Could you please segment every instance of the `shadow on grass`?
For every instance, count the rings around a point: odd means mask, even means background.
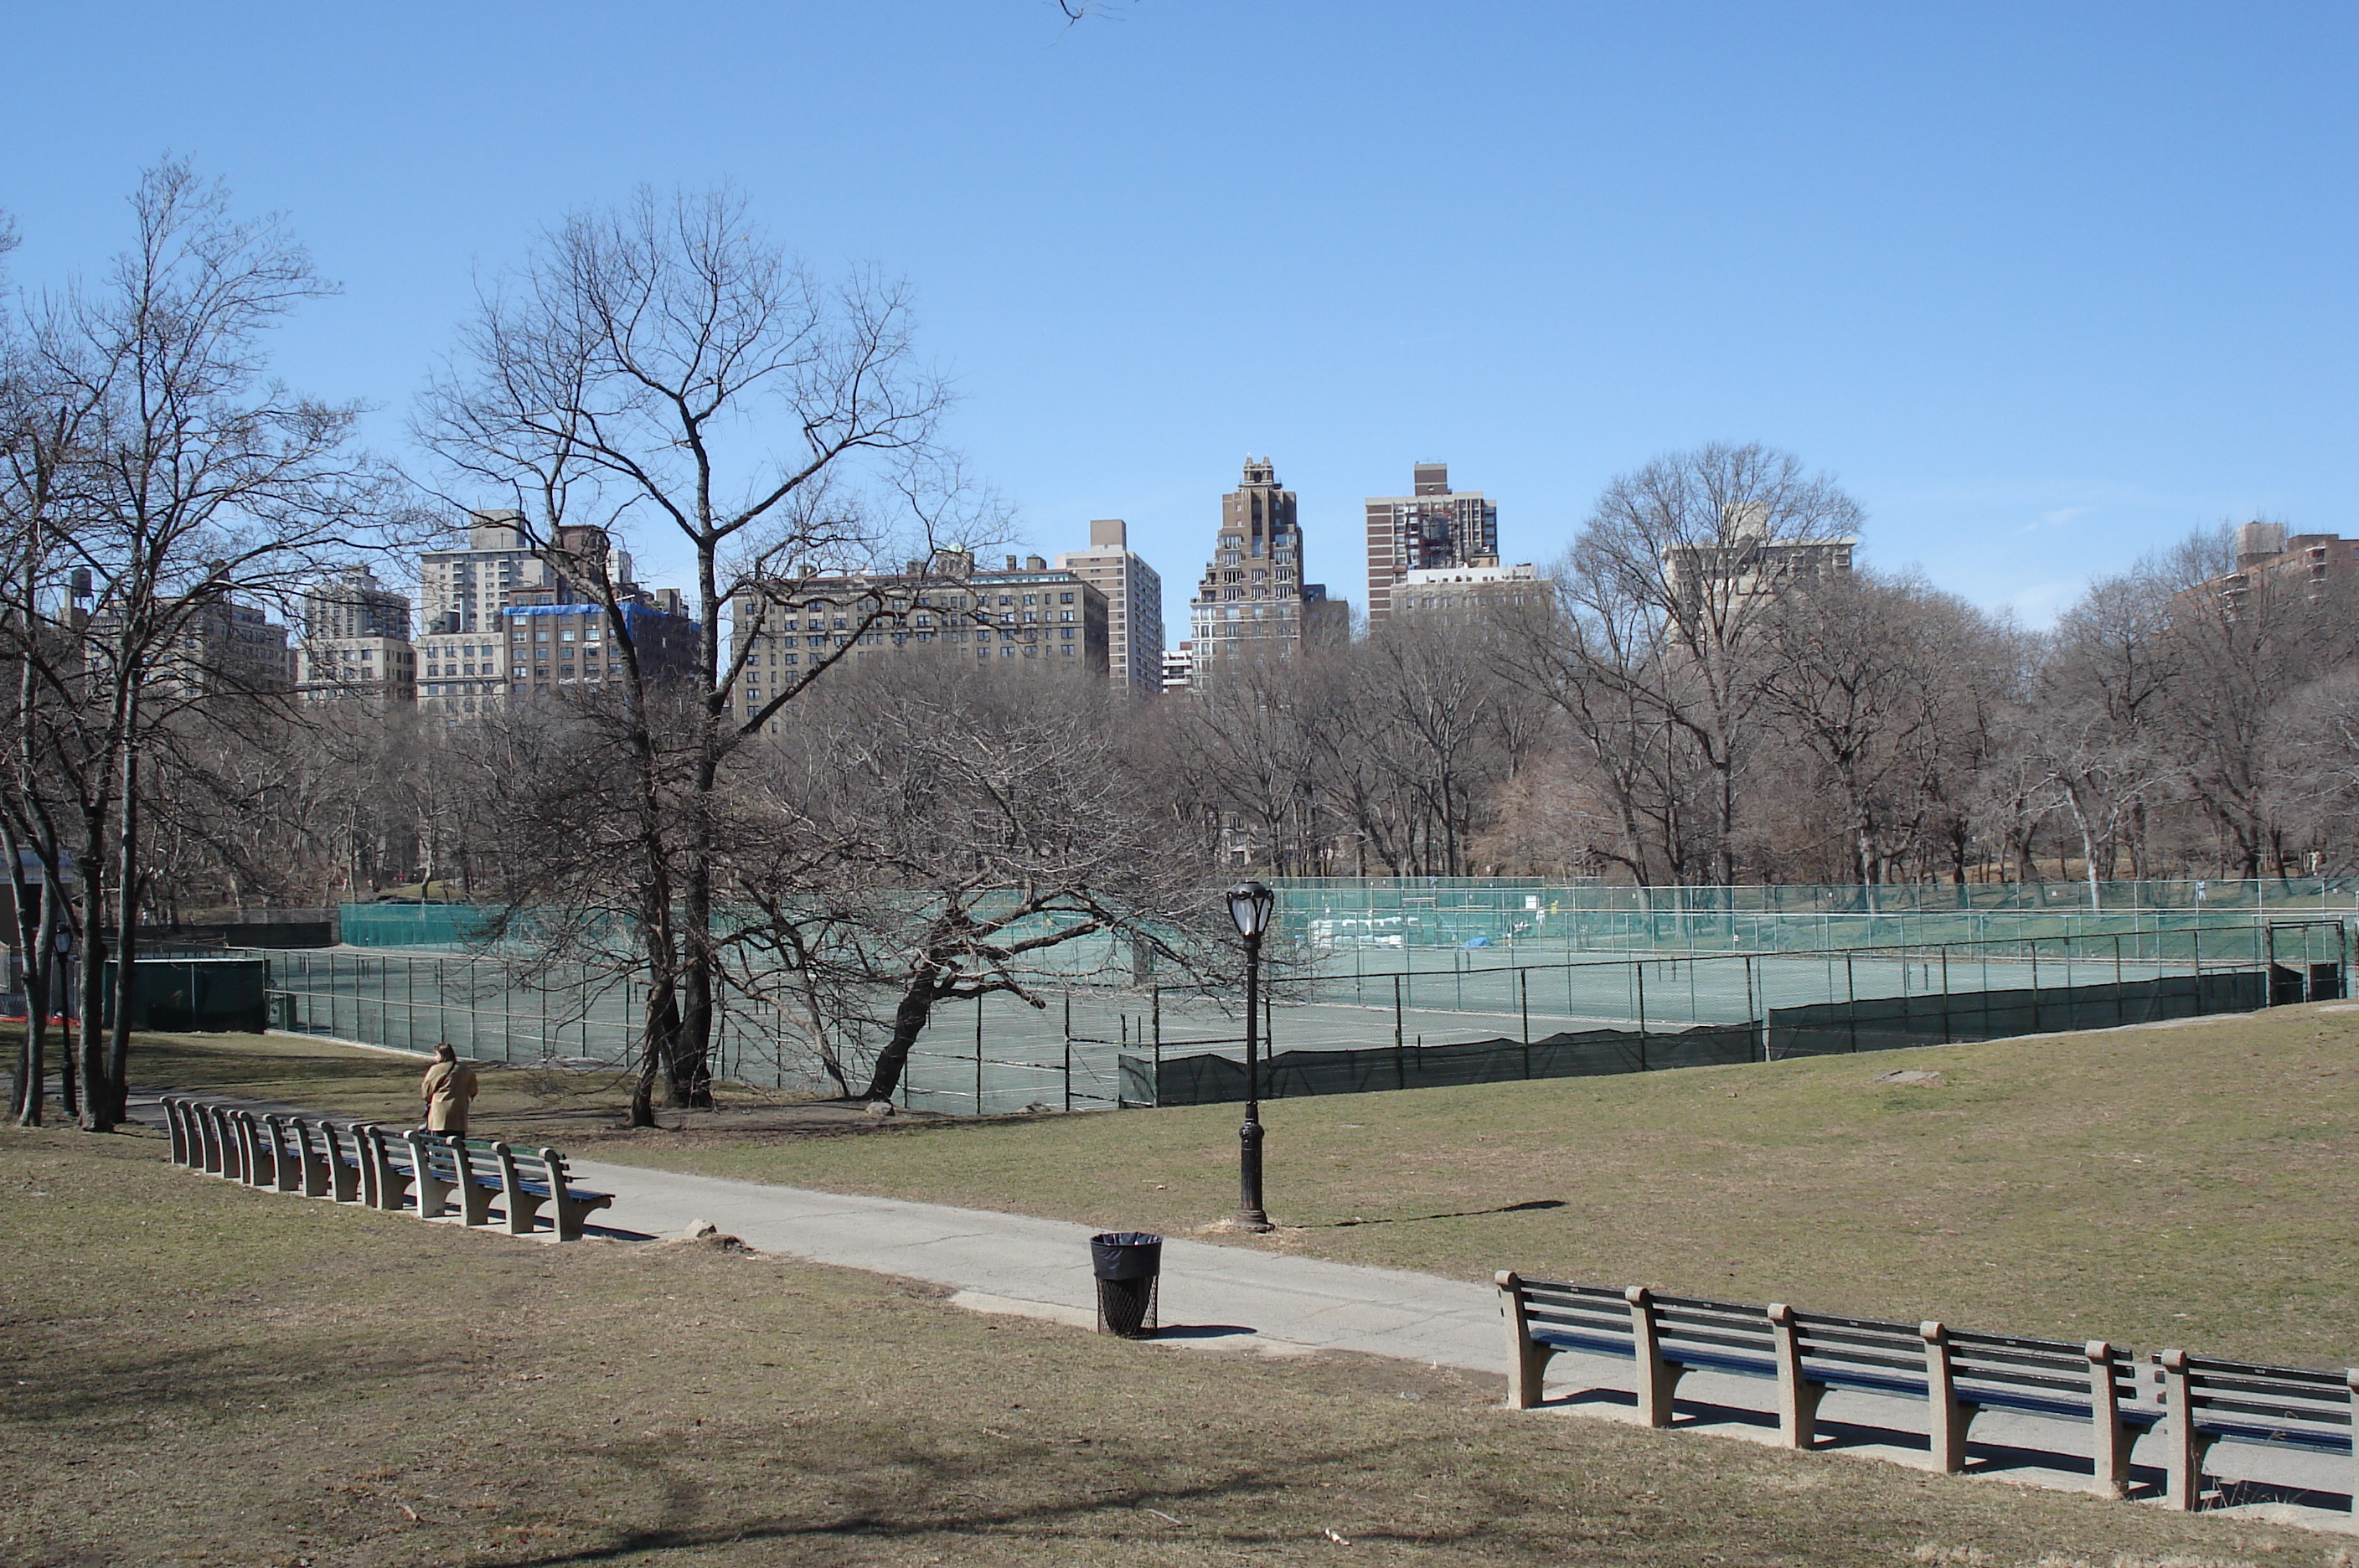
[[[1049,1497],[995,1504],[980,1492],[1006,1486],[1010,1472],[1037,1474],[1027,1459],[1053,1464],[1070,1457],[1052,1444],[1027,1444],[985,1458],[907,1445],[893,1454],[869,1451],[831,1478],[840,1489],[870,1494],[813,1513],[819,1517],[700,1520],[690,1517],[709,1492],[678,1455],[650,1448],[608,1451],[601,1457],[621,1460],[658,1495],[658,1519],[644,1528],[612,1532],[603,1542],[552,1551],[471,1556],[479,1568],[552,1568],[764,1542],[938,1541],[947,1551],[962,1541],[1073,1545],[1094,1539],[1112,1552],[1127,1536],[1185,1543],[1221,1556],[1319,1537],[1299,1505],[1287,1507],[1266,1526],[1200,1514],[1228,1503],[1254,1504],[1276,1490],[1301,1486],[1305,1475],[1353,1474],[1413,1454],[1416,1443],[1363,1444],[1292,1456],[1282,1465],[1232,1462],[1214,1478],[1170,1485],[1087,1486],[1106,1478],[1089,1472],[1049,1483]],[[1417,1530],[1354,1531],[1354,1543],[1443,1547],[1483,1543],[1508,1549],[1516,1561],[1543,1544],[1504,1509],[1462,1525]],[[879,1487],[873,1478],[879,1469],[898,1473],[899,1485]]]
[[[1533,1200],[1488,1209],[1373,1219],[1354,1218],[1288,1227],[1310,1230],[1408,1224],[1451,1218],[1486,1217],[1502,1214],[1554,1210],[1568,1207],[1568,1202],[1561,1200]]]

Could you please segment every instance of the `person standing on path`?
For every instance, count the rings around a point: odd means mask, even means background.
[[[421,1080],[421,1094],[424,1101],[427,1130],[464,1138],[468,1128],[469,1103],[478,1092],[478,1075],[472,1066],[457,1060],[455,1047],[446,1042],[435,1047],[435,1060]]]

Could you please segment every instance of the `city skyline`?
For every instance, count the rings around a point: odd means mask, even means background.
[[[1167,624],[1180,622],[1205,502],[1241,450],[1274,452],[1301,499],[1309,577],[1361,598],[1361,506],[1410,461],[1441,454],[1506,506],[1503,557],[1549,563],[1612,475],[1707,440],[1763,441],[1836,475],[1869,513],[1860,557],[2041,622],[2086,579],[2210,524],[2263,517],[2349,536],[2354,317],[2338,263],[2351,250],[2353,106],[2339,86],[2359,51],[2359,17],[2331,6],[2158,14],[2133,29],[2094,7],[1935,17],[1839,7],[1614,12],[1497,3],[1437,16],[1411,5],[1121,5],[1069,26],[1055,5],[916,4],[901,9],[724,10],[730,52],[626,27],[552,27],[546,10],[288,14],[235,24],[142,3],[50,10],[24,17],[16,41],[49,68],[17,84],[0,200],[25,236],[7,270],[28,286],[98,271],[124,237],[121,193],[168,148],[233,185],[243,211],[280,211],[344,290],[277,333],[281,373],[307,393],[368,402],[370,440],[405,460],[408,409],[476,294],[571,208],[651,186],[735,181],[765,221],[822,269],[865,258],[917,290],[923,348],[962,395],[948,433],[1019,513],[1015,550],[1071,550],[1090,517],[1124,517],[1137,551],[1165,567]],[[1487,84],[1447,116],[1366,116],[1361,94],[1411,56],[1438,78]],[[476,60],[533,60],[493,93],[448,63],[454,36]],[[762,60],[806,62],[791,103],[761,88]],[[111,114],[71,137],[87,80],[109,82]],[[1257,243],[1205,245],[1245,205]],[[659,540],[646,542],[650,578],[685,580]],[[1288,82],[1277,103],[1254,91],[1259,74]]]

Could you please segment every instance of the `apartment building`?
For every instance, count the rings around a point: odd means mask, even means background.
[[[1663,553],[1666,586],[1675,597],[1701,601],[1708,598],[1734,602],[1767,595],[1827,576],[1852,572],[1857,539],[1851,536],[1782,539],[1773,538],[1765,508],[1757,504],[1730,506],[1718,538],[1708,541],[1668,547]]]
[[[157,689],[175,694],[262,695],[291,692],[295,688],[298,665],[286,626],[270,622],[262,608],[238,601],[234,594],[215,587],[184,600],[179,635],[161,651],[152,680]],[[94,663],[106,658],[112,614],[102,614],[92,618],[92,639],[87,652]]]
[[[1055,559],[1055,569],[1071,572],[1105,596],[1109,617],[1109,681],[1117,687],[1141,696],[1154,694],[1161,690],[1164,630],[1160,574],[1126,546],[1126,523],[1122,519],[1093,519],[1090,525],[1090,549],[1060,553]]]
[[[1367,498],[1364,507],[1368,571],[1367,619],[1373,627],[1393,615],[1396,592],[1409,572],[1473,567],[1478,561],[1497,562],[1497,507],[1480,492],[1457,492],[1451,489],[1446,463],[1413,464],[1411,495]]]
[[[732,605],[733,656],[745,654],[736,711],[756,711],[787,686],[838,653],[855,667],[871,659],[974,659],[1028,677],[1108,676],[1111,641],[1107,595],[1074,572],[1050,567],[1044,557],[1006,557],[1004,571],[977,572],[972,556],[946,551],[932,563],[911,562],[907,572],[799,580],[740,596]]]
[[[363,697],[382,702],[408,702],[416,698],[417,648],[408,638],[364,637],[329,639],[306,638],[297,650],[296,688],[306,702]]]
[[[2262,591],[2297,590],[2309,596],[2359,593],[2359,540],[2346,539],[2334,533],[2289,534],[2283,524],[2254,520],[2239,527],[2235,534],[2236,569],[2203,585],[2235,611]]]
[[[308,701],[358,697],[386,702],[412,701],[415,696],[416,648],[409,639],[410,599],[379,582],[366,566],[355,566],[307,590],[303,596],[302,639],[296,652],[295,687]]]
[[[1554,582],[1540,576],[1532,563],[1503,565],[1494,560],[1479,559],[1464,566],[1413,570],[1397,580],[1393,588],[1391,620],[1397,623],[1440,626],[1467,626],[1478,624],[1499,610],[1545,606],[1552,603]]]
[[[489,632],[429,632],[415,641],[415,696],[421,711],[449,714],[493,712],[507,693],[505,637],[499,629]]]
[[[533,549],[527,538],[522,514],[512,511],[478,511],[472,515],[466,549],[421,552],[419,557],[421,630],[429,634],[494,634],[500,631],[502,612],[519,598],[571,582],[586,586],[601,562],[614,583],[629,583],[635,579],[630,553],[611,548],[603,531],[588,528],[562,528],[549,549]],[[589,600],[593,594],[577,590],[573,597]]]
[[[1186,691],[1192,683],[1193,663],[1193,647],[1190,641],[1183,640],[1174,648],[1167,650],[1163,655],[1161,668],[1161,690],[1165,692]]]
[[[1238,488],[1225,495],[1212,553],[1190,603],[1191,683],[1199,689],[1221,680],[1228,670],[1249,660],[1299,658],[1306,648],[1350,633],[1348,603],[1328,598],[1324,585],[1302,583],[1302,545],[1296,494],[1280,486],[1269,458],[1247,458]]]
[[[593,690],[625,678],[625,657],[606,605],[582,602],[559,588],[547,588],[509,605],[503,613],[505,631],[506,694],[510,698]],[[638,592],[621,605],[622,620],[642,678],[650,684],[692,681],[700,678],[702,627],[684,613],[679,594],[672,591]]]

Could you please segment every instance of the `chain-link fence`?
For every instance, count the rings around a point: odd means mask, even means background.
[[[379,951],[245,952],[265,963],[271,1028],[425,1054],[445,1040],[473,1060],[625,1070],[635,1062],[644,1020],[645,985],[586,965],[516,964],[463,955]],[[963,1100],[992,1112],[1104,1107],[1116,1102],[1113,1061],[1072,1060],[1062,1009],[1043,1011],[1006,995],[941,1005],[918,1045],[918,1077],[903,1084],[906,1102],[923,1106],[952,1099],[974,1083],[972,1059],[985,1058],[986,1089]],[[712,1067],[716,1078],[747,1091],[825,1095],[842,1092],[810,1047],[807,1031],[764,1001],[724,989],[716,1001]],[[873,1023],[836,1019],[837,1047],[856,1093],[881,1041]]]
[[[2341,920],[2300,920],[2192,929],[1807,953],[1589,959],[1582,962],[1341,975],[1275,986],[1262,1023],[1271,1095],[1625,1071],[2003,1038],[2232,1011],[2343,995],[2348,968],[2348,930]],[[1110,1054],[1120,1099],[1128,1104],[1181,1104],[1245,1097],[1243,1022],[1213,996],[1164,987],[1138,997],[1087,997],[1067,1051],[1093,1066]]]
[[[1710,911],[1593,914],[1684,923],[1680,942],[1650,926],[1643,944],[1560,958],[1541,948],[1335,948],[1300,920],[1282,932],[1261,1039],[1308,1083],[1336,1077],[1383,1086],[1480,1080],[1465,1073],[1551,1076],[1552,1063],[1633,1062],[1640,1065],[1803,1053],[1815,1041],[1927,1043],[2089,1027],[2332,994],[2346,970],[2344,922],[2299,914],[2299,905],[2273,919],[2267,910],[2104,915],[2116,929],[1963,940],[1710,950],[1696,936]],[[1045,1009],[1006,994],[940,1006],[916,1044],[900,1091],[909,1105],[962,1115],[1092,1108],[1221,1097],[1242,1071],[1244,1026],[1234,998],[1196,986],[1094,984],[1114,969],[1103,953],[1034,985]],[[640,1032],[643,986],[585,968],[527,967],[462,954],[378,950],[266,953],[275,1026],[421,1052],[446,1040],[477,1059],[629,1064]],[[723,1081],[784,1094],[837,1094],[802,1029],[759,1000],[726,992],[718,999],[713,1071]],[[854,1092],[882,1040],[873,1024],[834,1019],[835,1046]],[[451,906],[426,906],[452,922],[419,921],[416,931],[463,930]],[[1473,1066],[1477,1051],[1500,1052],[1488,1067]]]

